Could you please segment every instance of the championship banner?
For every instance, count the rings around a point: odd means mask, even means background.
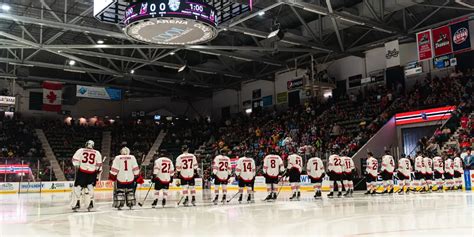
[[[79,97],[98,99],[102,99],[109,100],[118,101],[122,99],[121,91],[120,89],[106,88],[77,85],[76,90],[76,96]]]
[[[15,105],[15,102],[16,98],[12,96],[0,96],[0,105]]]
[[[471,43],[469,29],[469,23],[468,21],[465,21],[461,22],[450,25],[453,52],[455,53],[459,53],[467,51],[471,49]]]
[[[432,41],[431,30],[425,30],[427,31],[423,31],[416,34],[417,44],[418,57],[418,61],[422,61],[431,59],[433,57],[432,46]]]
[[[62,97],[62,86],[64,86],[60,83],[52,82],[43,82],[43,102],[42,109],[45,111],[59,112],[61,111]]]
[[[395,119],[397,126],[409,124],[429,122],[434,121],[447,120],[451,117],[451,113],[457,108],[454,106],[443,107],[416,111],[395,114]]]
[[[452,47],[451,34],[450,27],[448,26],[444,26],[432,30],[434,49],[435,58],[436,57],[452,53]]]
[[[0,174],[27,174],[31,173],[31,170],[29,166],[27,165],[15,164],[11,164],[13,165],[0,165]]]
[[[395,40],[385,43],[385,50],[386,64],[386,68],[388,68],[401,65],[400,64],[400,57],[399,42],[398,40]]]

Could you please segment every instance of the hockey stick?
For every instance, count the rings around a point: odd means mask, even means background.
[[[278,191],[276,195],[276,197],[277,199],[282,189],[283,185],[283,182],[280,186]],[[283,178],[284,178],[286,174],[286,169],[285,171],[282,175],[282,176],[278,181],[279,184]]]
[[[150,187],[147,192],[143,201],[142,202],[142,203],[139,202],[138,204],[141,208],[143,205],[143,204],[146,200],[148,195],[151,190],[151,189],[153,186],[154,185],[150,184]]]
[[[228,203],[234,199],[238,194],[240,194],[239,190],[235,195],[233,195],[228,201],[227,199],[227,203]]]

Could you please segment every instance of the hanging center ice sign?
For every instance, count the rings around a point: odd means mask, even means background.
[[[443,107],[423,110],[413,111],[411,112],[399,113],[395,115],[396,124],[397,126],[416,123],[422,123],[434,121],[447,120],[451,117],[451,113],[457,108],[454,106]]]

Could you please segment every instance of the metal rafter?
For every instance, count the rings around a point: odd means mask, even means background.
[[[338,25],[336,20],[334,16],[331,15],[331,21],[333,25],[335,31],[339,46],[341,51],[344,52],[344,45],[340,34]],[[334,13],[330,0],[326,0],[327,5],[328,9],[328,11],[332,14]]]

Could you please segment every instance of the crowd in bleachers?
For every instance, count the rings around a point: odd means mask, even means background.
[[[50,167],[43,161],[44,153],[41,144],[38,139],[30,122],[21,120],[14,118],[6,118],[0,121],[0,165],[17,164],[22,164],[29,165],[32,169],[32,176],[24,179],[48,178],[50,174]],[[7,179],[8,180],[18,180],[17,175],[13,174],[6,175],[0,175],[0,181]]]

